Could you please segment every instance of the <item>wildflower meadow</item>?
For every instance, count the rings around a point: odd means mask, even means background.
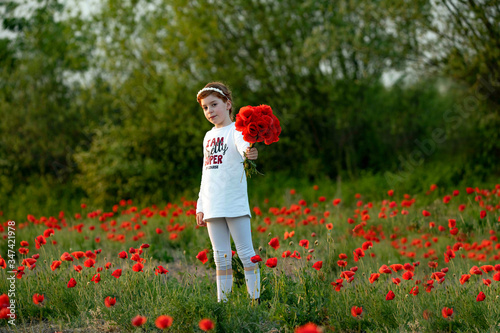
[[[374,200],[360,192],[347,198],[326,197],[321,185],[304,194],[289,188],[282,189],[285,205],[277,205],[266,198],[253,207],[252,230],[257,255],[252,260],[260,264],[262,287],[260,304],[249,300],[245,285],[242,265],[234,251],[232,259],[235,282],[227,303],[218,303],[216,295],[215,266],[206,229],[197,227],[195,221],[195,201],[185,199],[162,206],[137,207],[132,200],[120,200],[108,211],[82,203],[79,211],[61,212],[56,216],[38,216],[34,211],[22,221],[5,221],[1,226],[2,244],[0,266],[0,331],[105,332],[336,332],[492,332],[500,330],[500,244],[498,237],[500,230],[500,186],[442,189],[432,184],[426,193],[399,193],[390,189],[381,194],[383,200]],[[7,240],[15,234],[14,254],[9,256]],[[15,288],[10,297],[6,291],[10,289],[10,276],[15,276]]]

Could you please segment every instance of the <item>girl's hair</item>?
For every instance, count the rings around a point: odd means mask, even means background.
[[[234,120],[233,111],[233,100],[231,91],[229,90],[227,86],[220,82],[212,82],[207,84],[204,88],[212,87],[215,88],[219,89],[225,94],[223,95],[216,91],[210,90],[204,91],[200,93],[197,97],[197,100],[201,107],[201,100],[211,95],[214,95],[222,100],[226,103],[229,99],[231,102],[231,107],[229,111],[229,115],[231,120]]]

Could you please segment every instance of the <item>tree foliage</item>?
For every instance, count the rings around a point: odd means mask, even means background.
[[[245,105],[270,104],[281,120],[283,131],[278,145],[260,146],[259,164],[264,172],[279,170],[313,178],[319,174],[334,177],[340,174],[355,177],[365,170],[376,172],[401,169],[405,158],[419,147],[418,142],[428,140],[437,127],[448,133],[446,143],[436,147],[436,152],[472,156],[481,148],[485,151],[477,160],[486,167],[497,160],[498,143],[487,142],[486,137],[499,137],[493,126],[498,122],[498,58],[498,5],[490,1],[356,1],[238,0],[227,2],[204,0],[117,1],[105,0],[89,18],[69,14],[65,5],[53,0],[36,5],[30,17],[17,16],[14,2],[5,3],[3,27],[16,33],[16,37],[2,39],[0,43],[2,77],[0,81],[0,173],[5,184],[38,175],[51,175],[63,182],[72,182],[97,201],[104,202],[139,194],[157,199],[194,191],[200,178],[203,134],[210,128],[195,100],[196,92],[208,82],[218,80],[227,83],[233,91],[235,110]],[[485,82],[475,104],[468,103],[467,112],[446,113],[463,105],[461,82],[472,89]],[[390,72],[406,73],[390,87],[383,82]],[[435,158],[435,153],[424,156],[424,160]],[[460,150],[464,143],[471,149]]]

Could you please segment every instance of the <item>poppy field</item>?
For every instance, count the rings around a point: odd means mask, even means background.
[[[137,207],[132,200],[120,200],[108,211],[82,203],[79,211],[61,212],[56,216],[39,216],[33,211],[22,221],[4,221],[0,227],[2,242],[0,265],[0,330],[21,332],[30,327],[50,327],[53,332],[73,332],[76,328],[104,332],[365,332],[480,332],[500,330],[500,185],[445,189],[430,184],[427,193],[401,193],[387,189],[377,201],[358,192],[354,197],[326,197],[318,185],[305,196],[293,189],[283,189],[283,204],[278,205],[267,199],[252,206],[252,236],[257,255],[251,259],[259,263],[261,270],[261,303],[248,299],[242,264],[233,250],[234,285],[227,303],[218,303],[216,295],[215,266],[206,229],[197,227],[195,222],[196,202],[185,199],[160,206]],[[13,292],[11,281],[15,280]]]

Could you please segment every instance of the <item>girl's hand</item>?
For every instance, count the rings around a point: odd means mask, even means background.
[[[205,221],[203,220],[204,216],[204,213],[202,212],[198,213],[197,212],[196,218],[196,222],[198,226],[202,227],[206,227],[207,225]]]
[[[253,148],[248,147],[246,150],[246,157],[250,160],[256,160],[258,157],[258,151],[255,147]]]

